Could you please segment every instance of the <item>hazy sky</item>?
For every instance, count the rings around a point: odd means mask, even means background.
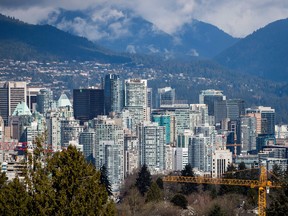
[[[150,21],[166,32],[171,33],[175,31],[183,24],[190,21],[193,18],[215,25],[230,34],[236,37],[243,37],[273,21],[288,17],[288,0],[0,0],[0,13],[7,15],[13,16],[26,22],[35,24],[43,19],[47,18],[49,13],[57,11],[58,7],[70,10],[85,9],[91,9],[96,8],[100,5],[107,5],[105,6],[115,5],[119,7],[128,8],[132,10],[137,14]]]

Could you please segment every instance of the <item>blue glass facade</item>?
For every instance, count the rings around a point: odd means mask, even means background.
[[[168,115],[153,115],[152,118],[152,122],[157,122],[159,126],[165,126],[166,132],[165,130],[166,136],[166,144],[169,144],[170,142],[170,116]]]

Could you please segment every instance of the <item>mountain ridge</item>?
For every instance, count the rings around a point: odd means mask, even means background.
[[[56,13],[52,13],[47,19],[40,23],[48,23],[58,28],[76,35],[80,35],[86,37],[95,42],[104,45],[110,49],[114,49],[119,52],[131,52],[129,53],[160,55],[167,59],[172,58],[184,58],[189,59],[197,57],[204,58],[210,58],[214,56],[235,43],[240,39],[234,38],[217,27],[200,21],[194,20],[184,25],[175,32],[170,34],[161,30],[154,24],[128,10],[115,8],[111,7],[109,11],[104,11],[107,13],[112,13],[114,15],[106,14],[103,19],[98,17],[102,12],[98,9],[99,13],[89,10],[79,11],[68,11],[61,9]],[[218,34],[215,39],[214,34]]]
[[[221,64],[231,69],[237,70],[238,72],[243,73],[250,74],[273,80],[280,81],[284,80],[288,81],[287,77],[288,71],[288,56],[287,52],[288,48],[288,19],[281,19],[283,20],[278,20],[271,23],[262,28],[261,28],[249,35],[215,57],[215,60]]]
[[[14,58],[23,60],[28,59],[42,59],[53,60],[58,59],[65,60],[63,59],[96,60],[103,62],[126,62],[131,60],[129,58],[118,55],[95,44],[89,41],[85,38],[69,34],[49,25],[36,25],[28,24],[13,18],[2,15],[0,15],[0,26],[1,30],[0,35],[0,58]],[[22,52],[18,52],[20,48]]]

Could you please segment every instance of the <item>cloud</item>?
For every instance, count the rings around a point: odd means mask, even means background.
[[[121,8],[133,10],[136,14],[141,16],[154,24],[160,29],[168,33],[172,33],[178,31],[183,24],[190,22],[192,18],[207,22],[217,26],[226,32],[237,37],[242,37],[271,22],[280,19],[287,18],[288,10],[288,1],[286,0],[203,0],[136,0],[84,0],[86,1],[73,0],[0,0],[0,12],[20,19],[30,23],[37,23],[43,19],[47,18],[49,13],[57,11],[60,7],[69,10],[86,10],[95,11],[95,13],[91,13],[91,19],[96,21],[119,18],[124,15],[118,10],[113,9],[110,5],[114,5],[118,8]],[[125,33],[124,29],[116,25],[110,27],[116,31],[121,31]],[[99,8],[103,8],[102,13],[96,13]]]
[[[284,0],[240,0],[211,0],[207,1],[203,0],[195,12],[195,15],[199,20],[207,22],[215,25],[222,29],[228,33],[237,37],[243,37],[264,26],[276,20],[287,18],[288,12],[288,1]]]

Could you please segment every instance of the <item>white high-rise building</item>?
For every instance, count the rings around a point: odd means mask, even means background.
[[[247,153],[247,151],[256,150],[256,146],[257,128],[257,121],[256,117],[248,116],[242,116],[240,120],[241,138],[241,152],[243,153]]]
[[[208,106],[205,104],[190,104],[190,110],[192,110],[194,112],[200,112],[201,114],[201,124],[207,124],[209,123],[208,112]]]
[[[78,143],[80,133],[83,132],[83,126],[80,126],[80,121],[73,118],[68,118],[64,120],[61,120],[60,124],[61,130],[61,147],[63,147],[65,148],[69,146],[69,142],[72,141],[77,141]]]
[[[108,177],[111,183],[112,187],[112,191],[115,192],[119,191],[121,185],[124,179],[124,132],[120,121],[120,125],[117,120],[111,119],[106,116],[98,116],[97,119],[93,119],[96,136],[96,141],[94,150],[95,164],[97,169],[99,169],[104,165],[106,166],[108,173]]]
[[[188,151],[189,141],[193,134],[194,133],[190,130],[185,130],[183,133],[179,134],[178,135],[177,143],[176,146],[175,161],[174,170],[183,170],[184,167],[189,163],[188,158]]]
[[[158,123],[144,122],[138,126],[137,133],[139,140],[140,160],[140,164],[141,166],[145,164],[146,164],[152,174],[155,173],[161,172],[162,174],[165,169],[166,169],[165,164],[166,166],[165,151],[166,141],[165,126],[159,126]]]
[[[137,170],[139,166],[139,141],[137,136],[130,134],[125,134],[124,141],[124,168],[125,176],[131,174]]]
[[[129,80],[125,80],[124,91],[125,89],[125,110],[128,110],[136,114],[141,116],[137,117],[140,119],[143,117],[145,121],[149,120],[150,116],[148,111],[147,90],[147,80],[141,79],[127,79]]]
[[[52,112],[52,111],[47,113],[46,117],[47,133],[47,137],[48,145],[51,145],[52,147],[53,151],[57,151],[61,150],[61,120],[60,116],[58,112]]]
[[[206,136],[203,135],[205,134],[199,134],[191,137],[190,140],[188,148],[188,162],[191,164],[192,168],[196,168],[201,172],[211,172],[212,168],[211,164],[212,162],[212,147],[210,143],[210,138]]]
[[[147,107],[147,80],[141,79],[127,79],[129,80],[125,80],[125,106],[140,106]]]
[[[215,131],[215,126],[211,126],[207,124],[203,124],[205,125],[199,125],[195,127],[195,132],[196,136],[198,134],[202,134],[206,137],[209,137],[210,141],[210,144],[213,149],[215,149],[216,145],[215,144],[216,142],[215,137],[217,133],[216,129]]]

